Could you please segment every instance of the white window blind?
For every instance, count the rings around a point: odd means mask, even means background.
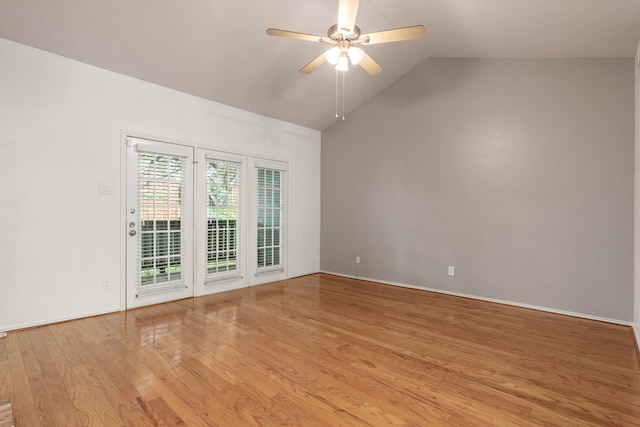
[[[137,149],[138,176],[139,236],[138,241],[137,262],[139,270],[136,296],[171,291],[187,287],[183,276],[184,256],[183,258],[184,233],[182,217],[184,211],[183,198],[187,176],[185,176],[186,162],[185,158],[177,155],[170,155],[146,152],[141,144]]]
[[[284,270],[284,246],[286,202],[286,173],[283,169],[265,166],[256,163],[256,216],[257,221],[256,268],[256,274]]]

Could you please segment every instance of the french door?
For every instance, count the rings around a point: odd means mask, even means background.
[[[126,159],[127,174],[126,241],[126,307],[131,308],[194,296],[193,275],[193,215],[193,148],[139,138],[128,137]]]
[[[287,174],[287,163],[127,136],[126,157],[126,308],[131,308],[224,291],[286,278],[287,242],[286,212]]]

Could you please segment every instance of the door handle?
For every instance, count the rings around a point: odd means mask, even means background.
[[[137,234],[136,230],[131,229],[130,231],[129,229],[129,235],[131,236],[135,236]]]

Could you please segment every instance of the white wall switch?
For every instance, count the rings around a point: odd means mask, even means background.
[[[99,195],[112,195],[112,188],[110,183],[102,182],[100,182],[98,191]]]
[[[360,257],[358,256],[356,256],[356,264],[360,264]]]
[[[454,276],[455,274],[455,267],[453,266],[448,266],[448,275],[450,276]]]

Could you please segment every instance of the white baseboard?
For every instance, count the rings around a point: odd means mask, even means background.
[[[395,286],[432,292],[449,295],[502,304],[524,308],[547,312],[598,321],[627,326],[634,326],[632,322],[585,314],[532,305],[504,300],[444,290],[401,283],[369,278],[360,276],[355,276],[327,271],[320,271],[322,273],[360,280]],[[635,327],[636,335],[636,339],[640,342],[638,327]]]
[[[109,314],[122,311],[118,309],[110,309],[112,310],[101,311],[89,313],[80,314],[80,315],[58,318],[51,319],[45,320],[38,322],[28,322],[11,325],[4,327],[7,328],[2,330],[6,332],[30,328],[65,322],[84,318],[97,316],[105,314]]]

